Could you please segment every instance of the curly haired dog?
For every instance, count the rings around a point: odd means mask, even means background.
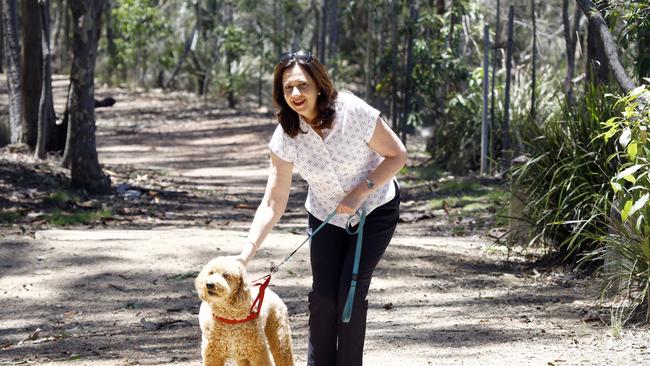
[[[251,313],[251,307],[254,298],[258,295],[259,287],[249,288],[246,280],[245,267],[234,259],[227,257],[217,257],[209,262],[201,271],[195,281],[195,287],[202,301],[199,314],[199,321],[202,332],[202,342],[201,346],[203,365],[216,366],[223,366],[228,359],[233,359],[238,366],[293,366],[294,362],[291,341],[291,334],[286,306],[277,295],[269,289],[266,290],[259,316],[251,320],[235,324],[229,324],[219,319],[241,320],[247,318]]]

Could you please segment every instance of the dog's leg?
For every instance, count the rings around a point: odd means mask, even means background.
[[[202,354],[203,366],[224,366],[226,362],[226,358],[222,351],[218,351],[209,343],[207,343],[205,347],[202,347]]]
[[[269,309],[269,313],[267,321],[265,325],[265,331],[268,342],[268,344],[276,366],[294,366],[294,359],[292,349],[291,333],[289,325],[287,310],[285,307],[280,307],[274,306]]]

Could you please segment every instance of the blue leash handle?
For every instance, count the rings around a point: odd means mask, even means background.
[[[357,284],[358,272],[360,260],[363,238],[363,228],[366,218],[366,211],[362,207],[359,212],[358,210],[354,215],[350,217],[346,226],[346,232],[351,235],[357,234],[354,263],[353,267],[351,283],[346,302],[342,316],[342,322],[346,324],[350,322],[355,293]],[[357,215],[359,215],[359,223],[356,231],[352,231],[351,226],[351,220]]]

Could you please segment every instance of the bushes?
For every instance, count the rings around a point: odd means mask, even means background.
[[[633,314],[636,309],[645,304],[646,308],[645,322],[650,322],[650,226],[650,214],[650,142],[648,138],[648,127],[650,127],[650,91],[645,85],[634,90],[625,96],[617,98],[615,105],[622,110],[621,114],[608,119],[603,125],[607,131],[601,135],[606,143],[609,139],[616,140],[620,148],[609,158],[625,162],[611,176],[611,185],[616,201],[621,203],[614,207],[620,213],[620,217],[609,221],[610,233],[601,238],[605,248],[592,254],[591,258],[604,258],[606,262],[605,273],[605,293],[614,295],[623,310],[619,312],[624,324]]]
[[[530,228],[530,244],[541,244],[547,249],[547,253],[574,264],[579,260],[581,254],[596,249],[599,244],[594,238],[603,235],[606,229],[605,223],[611,196],[609,188],[609,177],[616,174],[616,165],[607,159],[615,152],[613,144],[606,144],[597,139],[600,132],[600,117],[607,119],[615,114],[616,107],[606,103],[603,90],[593,89],[585,97],[585,105],[581,107],[563,105],[560,112],[550,116],[541,127],[529,119],[518,126],[518,132],[529,159],[526,163],[512,168],[512,179],[514,192],[524,203],[522,216]]]
[[[531,242],[543,245],[549,254],[573,265],[593,267],[604,265],[604,277],[603,296],[612,295],[620,308],[616,312],[619,321],[624,324],[637,310],[646,306],[645,322],[650,322],[650,224],[650,142],[648,138],[648,128],[650,124],[650,92],[644,87],[639,87],[625,97],[617,97],[615,103],[601,90],[592,90],[585,96],[585,109],[563,107],[562,113],[550,118],[542,127],[530,122],[524,123],[519,131],[530,159],[524,164],[514,167],[512,171],[513,189],[524,203],[523,218],[529,223]]]

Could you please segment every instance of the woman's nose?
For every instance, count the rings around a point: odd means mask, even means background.
[[[299,96],[301,94],[298,88],[297,87],[293,87],[292,90],[291,95],[294,96]]]

